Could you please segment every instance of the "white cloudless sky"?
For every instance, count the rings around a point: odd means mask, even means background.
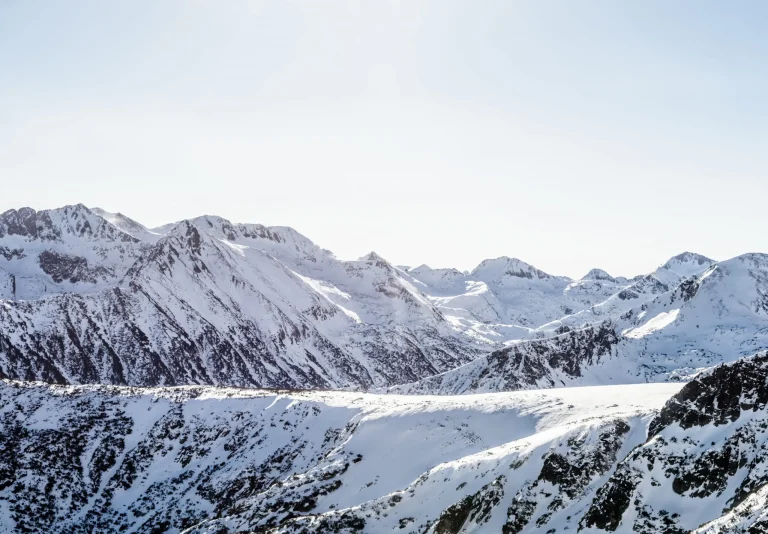
[[[768,150],[767,4],[761,2],[540,0],[280,1],[124,0],[0,0],[0,211],[27,205],[40,209],[78,202],[121,212],[151,226],[203,214],[217,214],[234,221],[291,226],[343,258],[355,258],[373,250],[397,264],[470,269],[486,257],[514,256],[552,273],[578,277],[594,266],[622,276],[646,272],[672,255],[689,249],[721,260],[748,251],[768,251]]]

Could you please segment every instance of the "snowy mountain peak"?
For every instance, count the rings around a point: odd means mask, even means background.
[[[184,241],[194,253],[199,254],[202,238],[198,229],[188,221],[184,221],[171,232],[179,237],[183,237]]]
[[[677,285],[684,279],[693,277],[699,275],[705,271],[716,262],[705,256],[699,254],[688,252],[684,252],[673,257],[659,267],[650,275],[654,278],[670,289]]]
[[[702,255],[686,251],[671,258],[659,267],[669,270],[684,276],[691,276],[700,273],[716,261]]]
[[[7,235],[32,236],[36,236],[36,211],[28,207],[24,207],[17,210],[12,209],[0,214],[0,237]]]
[[[597,268],[592,268],[587,274],[583,276],[580,280],[598,280],[615,282],[617,280],[604,270]]]
[[[424,278],[437,279],[464,279],[468,274],[455,268],[436,268],[434,269],[423,263],[422,265],[408,269],[407,272],[413,276],[420,279]]]
[[[409,273],[423,274],[424,273],[433,273],[437,272],[444,273],[452,273],[463,276],[465,274],[453,267],[447,267],[434,269],[425,263],[423,263],[417,267],[412,267],[408,269]]]
[[[325,262],[334,261],[334,255],[329,251],[321,248],[293,228],[278,226],[268,227],[260,224],[248,223],[233,223],[222,217],[211,215],[206,215],[186,220],[191,224],[217,239],[263,251],[294,269],[302,270],[318,268]],[[150,231],[162,236],[170,232],[180,223],[173,223],[154,228]]]
[[[137,239],[149,243],[156,243],[163,235],[151,231],[143,225],[127,216],[119,212],[110,212],[98,207],[92,207],[91,211],[119,229]]]
[[[9,210],[0,215],[0,238],[7,236],[18,236],[28,242],[33,241],[60,242],[68,241],[97,240],[117,242],[137,242],[136,239],[121,229],[109,223],[103,218],[82,204],[77,204],[54,209],[38,211],[28,207],[17,210]]]
[[[33,215],[28,211],[28,220],[30,225],[34,220],[35,228],[27,237],[48,241],[93,240],[101,241],[126,242],[138,243],[138,240],[121,229],[114,226],[82,204],[76,204],[53,209],[38,211]]]
[[[487,282],[498,282],[506,278],[543,279],[555,278],[550,275],[517,258],[511,258],[504,256],[494,259],[487,259],[483,261],[470,273],[471,278]]]
[[[194,219],[193,223],[204,228],[212,234],[212,235],[221,234],[229,240],[234,242],[237,238],[237,234],[234,225],[228,220],[222,217],[213,215],[205,215]]]
[[[717,263],[720,265],[726,265],[738,262],[748,264],[758,268],[764,268],[768,267],[768,254],[752,252],[754,253],[746,253],[725,261]]]
[[[376,266],[391,269],[393,268],[391,264],[385,259],[375,252],[372,251],[367,254],[361,257],[358,261],[362,261],[376,265]]]

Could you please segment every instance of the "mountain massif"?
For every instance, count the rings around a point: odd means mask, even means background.
[[[652,273],[627,280],[595,268],[579,281],[548,274],[513,257],[484,260],[473,271],[396,267],[373,252],[355,261],[340,260],[291,228],[232,223],[218,216],[204,216],[150,229],[122,214],[78,205],[49,210],[18,209],[0,216],[0,377],[66,384],[103,383],[142,386],[199,384],[249,387],[375,389],[398,387],[415,392],[447,393],[682,378],[701,368],[760,349],[753,333],[760,331],[764,316],[759,302],[764,291],[764,257],[755,254],[720,263],[688,252],[668,260]],[[512,368],[526,354],[526,373],[505,379],[503,359]],[[737,294],[721,287],[739,285]],[[699,330],[691,332],[693,314]],[[684,356],[668,357],[671,350]]]
[[[76,204],[52,210],[17,209],[0,214],[0,532],[51,533],[361,533],[400,532],[417,534],[620,532],[679,534],[758,534],[768,530],[768,254],[749,253],[720,262],[688,251],[669,259],[652,272],[624,279],[596,267],[578,280],[549,274],[510,256],[485,260],[471,271],[395,266],[374,252],[354,261],[340,259],[291,228],[233,223],[217,216],[202,216],[150,229],[122,214]]]
[[[487,346],[486,341],[470,339],[449,323],[437,307],[391,264],[373,253],[357,261],[341,261],[291,229],[232,224],[218,217],[201,217],[151,231],[125,217],[76,205],[38,213],[28,208],[0,215],[0,242],[5,252],[0,259],[0,277],[4,300],[0,312],[0,377],[61,383],[106,383],[130,385],[204,384],[267,387],[368,389],[415,380],[467,363]]]

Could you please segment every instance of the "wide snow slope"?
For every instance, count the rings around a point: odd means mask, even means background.
[[[767,531],[768,460],[768,353],[762,353],[708,370],[686,385],[672,383],[572,388],[442,397],[361,394],[350,392],[301,392],[192,387],[143,389],[108,386],[62,386],[0,381],[0,531],[39,533],[229,533],[240,532],[363,533],[398,532],[438,534],[600,532],[655,534],[755,534]]]
[[[0,530],[49,533],[98,532],[173,532],[216,533],[250,531],[293,532],[540,532],[576,528],[599,488],[611,475],[615,464],[645,440],[650,418],[680,386],[672,384],[567,389],[453,397],[417,397],[329,392],[280,392],[196,387],[137,389],[102,386],[51,386],[4,381],[0,383]]]

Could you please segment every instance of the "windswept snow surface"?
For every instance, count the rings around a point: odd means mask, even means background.
[[[463,520],[463,532],[502,532],[522,497],[536,500],[547,528],[575,527],[600,484],[610,476],[614,462],[644,441],[650,418],[681,385],[671,384],[567,389],[453,397],[418,397],[331,392],[279,392],[199,387],[136,389],[101,386],[58,387],[5,381],[0,387],[0,530],[53,533],[88,532],[393,532],[447,532],[439,524],[446,511],[470,498],[473,514]],[[560,488],[554,479],[532,487],[554,461],[583,466],[581,477]]]
[[[661,312],[644,323],[640,326],[623,331],[623,335],[629,338],[634,338],[636,339],[644,337],[654,332],[656,332],[673,323],[677,317],[680,311],[678,308],[667,312]]]
[[[347,392],[273,391],[191,386],[168,388],[133,388],[110,386],[66,386],[0,381],[0,531],[37,533],[182,532],[191,534],[268,533],[372,533],[400,531],[431,534],[602,532],[653,534],[755,534],[768,530],[765,506],[768,484],[768,353],[764,352],[707,370],[687,384],[664,383],[555,389],[457,396],[399,396]]]

